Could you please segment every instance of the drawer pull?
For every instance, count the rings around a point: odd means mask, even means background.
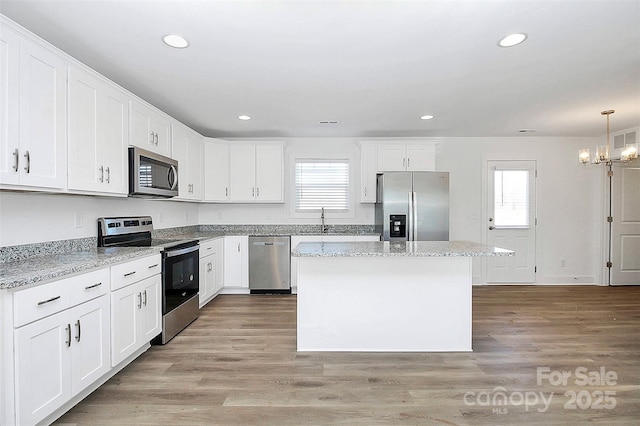
[[[125,272],[124,277],[130,276],[136,273],[136,271],[131,271],[133,272],[126,273]]]
[[[52,298],[51,298],[47,300],[38,302],[37,305],[40,306],[54,301],[60,299],[61,296],[57,296]]]
[[[87,290],[98,287],[99,286],[103,284],[101,282],[93,285],[87,286],[86,285],[85,290]]]
[[[212,250],[213,247],[207,247],[207,250]]]
[[[151,269],[156,267],[160,264],[155,264],[150,266],[147,268]]]

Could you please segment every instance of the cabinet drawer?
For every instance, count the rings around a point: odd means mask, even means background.
[[[13,294],[14,312],[14,327],[18,327],[61,311],[72,306],[70,287],[70,281],[78,277],[75,277],[53,282],[28,289],[17,291]]]
[[[83,274],[70,282],[70,298],[72,306],[78,305],[87,301],[108,293],[110,284],[110,272],[109,267],[86,274]]]
[[[157,254],[121,264],[115,265],[111,267],[111,291],[116,290],[157,274],[161,273],[161,255]]]
[[[216,238],[216,239],[204,241],[205,242],[200,242],[200,246],[199,255],[200,259],[206,256],[212,255],[218,250],[217,246],[221,245],[222,238]]]
[[[18,327],[88,301],[107,293],[109,284],[109,268],[99,270],[71,277],[28,289],[16,291],[13,296],[14,310],[14,326]]]

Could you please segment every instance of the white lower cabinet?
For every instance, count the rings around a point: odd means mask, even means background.
[[[110,370],[109,355],[109,297],[105,294],[109,273],[107,269],[26,290],[19,298],[20,290],[14,294],[15,326],[27,317],[19,317],[17,313],[22,309],[34,314],[40,307],[45,317],[18,327],[14,331],[16,424],[34,424],[44,419],[69,400]],[[86,283],[87,298],[97,297],[74,306],[69,307],[79,296],[69,293],[76,292],[77,283]],[[50,315],[50,310],[59,311]]]
[[[114,367],[148,343],[162,331],[161,316],[161,275],[155,275],[115,291],[111,293],[111,363]]]
[[[200,281],[199,286],[199,306],[202,307],[216,296],[223,286],[223,251],[224,249],[223,238],[219,238],[214,240],[205,242],[200,244],[199,277]]]
[[[238,287],[248,289],[248,236],[224,236],[224,287]]]

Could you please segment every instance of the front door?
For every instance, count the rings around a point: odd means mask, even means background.
[[[535,211],[536,189],[535,183],[536,175],[536,162],[532,160],[490,160],[487,164],[487,192],[488,196],[487,209],[486,240],[488,245],[514,250],[516,255],[512,257],[487,257],[487,283],[535,283],[535,230],[536,224]]]
[[[609,279],[609,285],[640,285],[640,168],[639,159],[629,165],[614,165],[611,186],[611,214],[612,218],[610,244],[610,255],[611,265]]]

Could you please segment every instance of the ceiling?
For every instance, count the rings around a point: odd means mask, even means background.
[[[615,108],[611,121],[612,132],[640,125],[640,0],[594,0],[356,1],[241,1],[191,1],[1,0],[0,12],[204,135],[212,137],[355,137],[520,136],[520,129],[536,129],[535,136],[599,136],[605,133],[605,121],[599,111]],[[508,49],[496,46],[500,38],[515,31],[529,34],[525,43]],[[187,49],[171,49],[160,40],[167,33],[180,33],[192,43]],[[243,113],[253,118],[247,122],[236,118]],[[420,120],[425,113],[436,116],[431,120]]]

